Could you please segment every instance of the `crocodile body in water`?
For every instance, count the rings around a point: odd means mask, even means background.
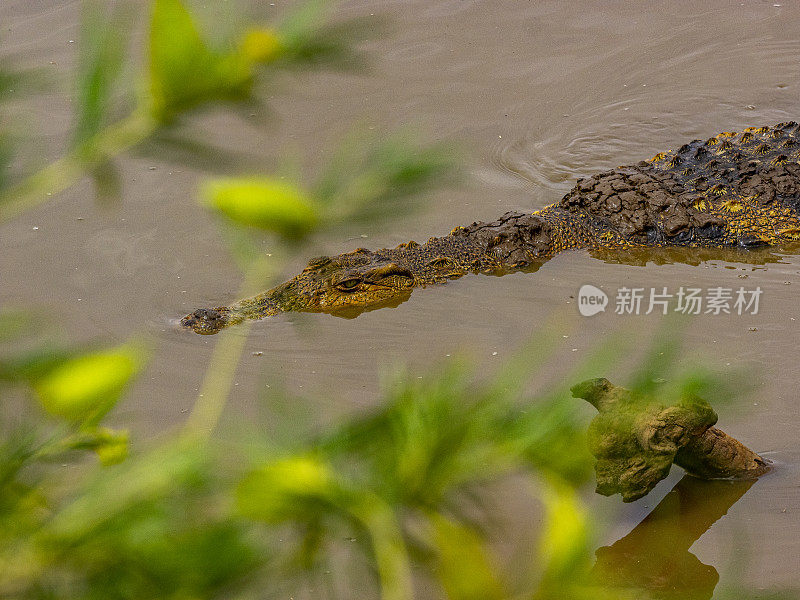
[[[789,122],[770,127],[749,128],[740,133],[724,132],[705,141],[698,140],[634,165],[620,167],[580,180],[560,201],[531,214],[507,213],[494,222],[477,222],[421,244],[409,242],[392,249],[371,251],[361,248],[339,256],[314,258],[299,275],[264,293],[226,307],[197,310],[181,319],[181,324],[203,334],[215,333],[227,325],[289,311],[325,312],[352,316],[365,310],[396,305],[408,298],[414,288],[440,283],[471,273],[501,274],[515,270],[534,269],[554,255],[568,249],[621,252],[647,248],[680,248],[715,249],[789,245],[800,241],[800,124]]]

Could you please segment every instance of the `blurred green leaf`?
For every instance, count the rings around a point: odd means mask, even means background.
[[[436,547],[439,567],[437,574],[450,600],[499,600],[507,597],[497,576],[497,570],[491,561],[484,543],[479,535],[465,526],[438,513],[433,513],[430,518],[433,529],[432,540]]]
[[[94,449],[101,463],[105,466],[117,464],[121,462],[127,458],[129,450],[129,436],[127,431],[121,431],[103,430],[107,432],[107,436],[104,436],[103,442]]]
[[[389,217],[394,217],[404,214],[414,208],[413,200],[420,192],[429,190],[452,180],[446,176],[452,174],[457,160],[454,148],[442,144],[421,148],[404,133],[398,133],[378,139],[371,136],[364,137],[354,134],[337,149],[312,188],[312,194],[325,208],[325,222],[342,223],[365,222],[377,220],[383,222]]]
[[[382,222],[409,209],[411,199],[423,190],[442,183],[454,164],[453,151],[442,147],[418,148],[400,134],[381,141],[371,139],[368,145],[359,145],[352,139],[338,150],[308,195],[295,185],[279,179],[262,177],[217,179],[208,182],[202,191],[205,203],[236,223],[275,232],[290,241],[297,241],[312,231],[320,223],[331,226],[362,221],[377,220]]]
[[[88,431],[83,431],[65,440],[67,447],[73,450],[91,450],[95,452],[103,465],[108,466],[122,462],[128,455],[129,435],[127,431],[119,431],[102,427],[98,427]]]
[[[580,576],[588,570],[590,554],[589,550],[590,538],[589,528],[590,518],[577,495],[574,488],[555,479],[549,478],[543,480],[538,490],[546,511],[546,519],[540,542],[537,562],[543,565],[545,586],[572,584],[578,581]]]
[[[250,473],[241,481],[236,490],[237,505],[242,514],[253,519],[274,523],[304,515],[309,506],[316,506],[320,504],[334,504],[337,497],[337,490],[333,474],[328,466],[318,459],[310,456],[297,456],[273,461]]]
[[[353,421],[321,442],[323,448],[335,453],[340,453],[363,465],[372,485],[385,497],[411,507],[437,506],[455,496],[466,486],[501,477],[514,470],[527,469],[543,470],[579,482],[585,481],[591,471],[593,460],[584,443],[584,427],[577,418],[578,408],[567,398],[546,402],[531,403],[520,397],[518,383],[504,387],[498,380],[483,384],[473,381],[463,364],[450,363],[439,371],[430,373],[420,380],[399,376],[387,391],[384,406],[375,413]]]
[[[240,178],[212,180],[205,185],[203,193],[206,204],[218,211],[234,222],[274,232],[290,240],[297,240],[313,230],[319,220],[318,211],[314,203],[300,188],[287,182],[262,177],[260,178]]]
[[[89,483],[82,486],[82,492],[56,514],[49,523],[45,535],[51,539],[59,539],[73,543],[104,531],[113,531],[115,522],[122,518],[136,518],[136,507],[170,496],[168,492],[202,481],[209,467],[206,449],[179,443],[172,443],[154,449],[146,454],[137,457],[136,461],[128,461],[110,470],[104,470],[96,473]]]
[[[13,354],[7,358],[0,359],[0,380],[11,382],[31,384],[79,353],[79,350],[45,346],[30,351]]]
[[[212,50],[203,40],[191,15],[180,0],[154,0],[149,44],[150,56],[150,70],[149,68],[151,113],[156,120],[163,123],[173,120],[179,113],[209,101],[232,100],[243,100],[249,96],[252,88],[252,75],[251,64],[237,51],[219,52]]]
[[[488,432],[492,427],[492,420],[485,419],[466,378],[463,366],[448,365],[447,369],[419,381],[398,376],[387,392],[386,404],[374,414],[355,420],[322,442],[329,451],[345,453],[357,460],[364,460],[373,486],[385,497],[410,506],[427,506],[439,504],[447,493],[475,475],[475,469],[482,470],[493,453],[494,445]]]
[[[240,42],[240,51],[245,58],[251,62],[264,64],[274,61],[281,53],[283,49],[283,43],[279,35],[274,29],[264,28],[253,28],[244,33]]]
[[[96,423],[116,404],[127,385],[140,368],[143,361],[142,352],[130,345],[125,345],[110,350],[95,352],[72,358],[58,365],[33,383],[42,406],[51,414],[68,420],[90,424]]]
[[[363,68],[366,64],[365,56],[352,47],[354,43],[385,33],[385,23],[380,17],[358,18],[348,20],[343,22],[329,23],[327,17],[332,3],[325,0],[307,0],[287,16],[278,27],[277,33],[281,51],[274,56],[286,67],[312,67],[323,66],[339,68],[345,70],[357,70]]]
[[[372,555],[375,561],[381,588],[381,599],[386,600],[413,600],[413,587],[407,551],[399,516],[392,506],[373,494],[361,492],[359,499],[353,503],[352,510],[368,533],[370,540]]]
[[[122,11],[123,3],[109,4],[100,0],[85,0],[82,5],[81,36],[77,82],[78,106],[77,120],[73,136],[73,143],[79,147],[96,135],[107,122],[113,87],[120,73],[124,58],[128,32],[127,19]]]
[[[269,558],[262,547],[257,553],[255,541],[244,524],[227,510],[228,503],[215,477],[216,469],[204,449],[195,444],[178,442],[165,445],[113,468],[101,471],[63,506],[54,511],[43,528],[33,538],[34,552],[21,566],[24,570],[32,561],[41,565],[30,581],[30,597],[40,598],[36,590],[50,589],[56,597],[76,597],[90,599],[168,598],[172,599],[238,597],[237,592]],[[0,569],[0,589],[4,579]]]
[[[506,452],[512,455],[519,455],[524,464],[532,471],[555,476],[577,487],[585,483],[592,477],[594,460],[589,450],[586,438],[586,430],[578,416],[579,408],[572,403],[561,398],[557,400],[537,399],[528,406],[509,413],[504,420],[504,427],[508,432],[502,442],[506,444]]]

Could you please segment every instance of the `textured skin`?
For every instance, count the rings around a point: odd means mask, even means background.
[[[581,248],[596,252],[634,253],[644,249],[665,248],[729,249],[771,245],[788,245],[800,241],[800,125],[791,121],[771,127],[749,128],[740,133],[724,132],[705,141],[697,140],[638,164],[621,167],[580,180],[561,201],[532,214],[508,213],[496,221],[455,228],[449,235],[420,244],[410,242],[391,249],[372,251],[361,249],[337,256],[314,259],[298,276],[262,294],[227,307],[197,310],[183,318],[181,324],[205,335],[248,318],[259,318],[287,311],[325,312],[347,316],[405,301],[413,289],[443,282],[471,273],[502,274],[517,269],[533,269],[562,250]]]

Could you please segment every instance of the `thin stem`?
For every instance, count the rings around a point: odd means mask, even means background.
[[[250,322],[244,322],[235,329],[229,329],[220,333],[196,401],[184,428],[184,433],[191,437],[208,437],[216,426],[224,408],[248,337]],[[241,295],[252,294],[254,288],[262,286],[264,281],[270,279],[277,267],[265,256],[264,258],[253,261],[245,276],[245,280],[242,286]]]
[[[412,596],[411,570],[407,551],[400,526],[392,509],[382,500],[376,496],[372,496],[352,509],[353,514],[362,522],[370,535],[380,583],[382,600],[411,600]]]
[[[138,109],[124,119],[102,130],[88,141],[30,176],[21,182],[0,193],[0,225],[41,204],[74,184],[90,169],[111,157],[121,153],[145,140],[157,129],[158,124],[144,109]]]
[[[250,326],[250,322],[243,322],[238,329],[229,329],[220,333],[218,341],[215,347],[200,390],[191,413],[185,425],[185,433],[193,436],[207,437],[214,429],[225,406],[241,356],[247,339]]]

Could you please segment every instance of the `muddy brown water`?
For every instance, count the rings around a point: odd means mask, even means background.
[[[381,130],[410,124],[432,140],[458,140],[468,151],[465,183],[427,195],[421,213],[322,238],[289,268],[296,269],[308,256],[365,246],[375,248],[446,233],[455,225],[492,219],[509,210],[529,211],[559,200],[577,177],[638,160],[719,131],[800,119],[800,4],[788,1],[631,3],[617,2],[541,2],[454,0],[343,2],[337,11],[344,16],[388,15],[393,31],[364,45],[373,63],[368,74],[321,73],[282,77],[268,100],[272,113],[242,118],[220,111],[195,119],[196,134],[210,137],[224,150],[250,153],[265,169],[276,166],[283,150],[310,165],[323,161],[334,144],[355,122]],[[320,315],[273,319],[253,326],[227,409],[228,415],[264,414],[258,396],[279,382],[310,399],[295,410],[323,423],[374,404],[382,368],[400,360],[421,377],[429,365],[467,348],[481,373],[498,364],[555,313],[565,332],[547,373],[559,373],[582,359],[609,333],[622,329],[635,346],[646,346],[659,329],[658,315],[614,315],[615,294],[623,286],[677,292],[680,287],[762,289],[758,314],[697,316],[686,332],[684,363],[706,362],[723,374],[747,365],[757,376],[757,390],[746,402],[722,408],[720,426],[779,464],[776,471],[755,484],[690,550],[721,573],[720,589],[741,579],[747,587],[800,586],[800,373],[798,365],[800,254],[786,254],[767,264],[749,264],[727,257],[698,264],[634,265],[605,263],[578,251],[555,257],[536,273],[494,277],[470,276],[435,289],[420,290],[398,308],[368,312],[353,321]],[[234,301],[241,279],[210,215],[197,208],[196,186],[217,165],[212,157],[202,168],[151,156],[129,154],[119,159],[123,195],[118,205],[99,207],[87,180],[0,229],[0,303],[44,307],[72,340],[119,342],[141,333],[154,339],[154,359],[114,418],[144,436],[181,422],[193,401],[216,339],[176,330],[169,321],[195,308]],[[79,2],[4,0],[0,5],[0,54],[68,83],[73,72],[78,38]],[[35,155],[41,161],[58,157],[67,141],[72,107],[61,91],[51,89],[15,105],[15,121],[36,134]],[[629,531],[672,487],[665,481],[652,496],[620,509],[618,499],[592,499],[599,511],[615,514],[601,541],[608,545]],[[606,311],[589,318],[578,315],[576,296],[583,283],[600,287],[612,297]],[[210,21],[231,22],[224,2],[207,9]],[[252,3],[250,10],[268,16],[284,4]]]

